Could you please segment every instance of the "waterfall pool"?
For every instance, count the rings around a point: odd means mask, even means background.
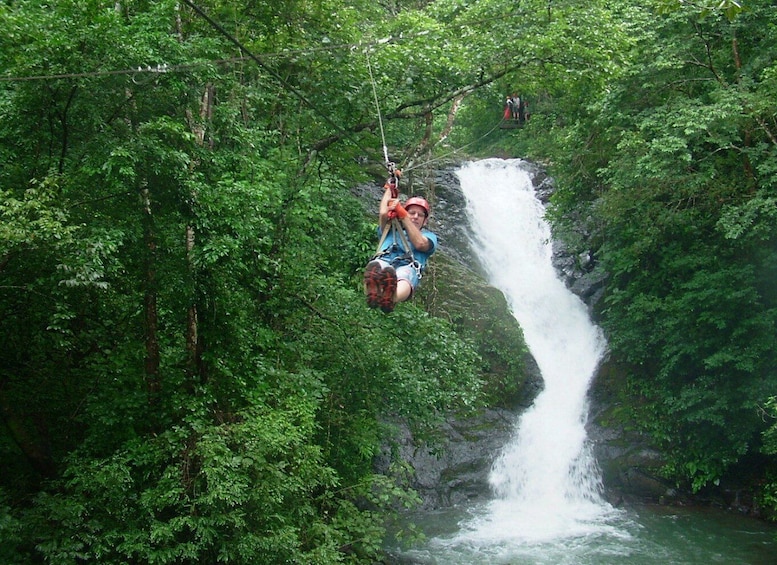
[[[519,531],[510,531],[495,524],[489,536],[479,539],[467,534],[467,525],[488,510],[483,507],[455,508],[413,516],[412,521],[418,524],[426,540],[411,547],[390,550],[398,563],[406,565],[691,565],[774,565],[777,561],[777,525],[721,510],[647,505],[638,505],[616,510],[585,528],[555,538],[529,539]]]

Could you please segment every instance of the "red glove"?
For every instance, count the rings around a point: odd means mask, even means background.
[[[399,201],[398,199],[390,199],[387,204],[388,208],[388,216],[390,219],[397,218],[401,220],[407,217],[407,212]]]

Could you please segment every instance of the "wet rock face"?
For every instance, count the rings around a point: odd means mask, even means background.
[[[435,192],[433,213],[430,222],[430,226],[438,235],[440,242],[440,250],[448,254],[458,262],[476,272],[483,274],[477,257],[473,254],[470,237],[471,226],[466,211],[467,203],[458,178],[455,172],[457,166],[452,166],[438,171],[435,176]]]
[[[530,357],[526,361],[527,374],[522,393],[516,397],[516,405],[509,408],[492,408],[484,410],[476,416],[461,418],[450,417],[437,431],[439,436],[432,445],[417,440],[403,422],[394,422],[397,433],[389,444],[385,445],[381,454],[375,461],[376,472],[390,476],[393,457],[409,464],[412,469],[411,485],[422,499],[421,510],[431,510],[490,499],[491,493],[488,477],[495,459],[513,435],[521,412],[529,407],[542,389],[542,377],[534,359]]]
[[[391,460],[391,451],[402,460],[411,464],[414,473],[413,486],[422,498],[421,510],[432,510],[487,499],[490,495],[488,476],[494,459],[512,434],[516,414],[508,410],[486,410],[481,416],[465,419],[449,419],[440,429],[441,439],[433,447],[418,444],[405,426],[400,426],[400,432],[395,439],[394,445],[385,447],[383,454],[375,460],[378,472],[388,474]]]

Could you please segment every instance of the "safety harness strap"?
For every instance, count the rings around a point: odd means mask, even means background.
[[[378,244],[376,252],[372,260],[378,259],[390,254],[398,246],[397,241],[401,241],[405,254],[394,259],[409,259],[409,263],[417,272],[420,279],[422,275],[421,265],[415,258],[412,251],[412,247],[403,228],[398,218],[392,214],[388,223],[384,226],[380,240]],[[383,187],[391,191],[391,198],[398,198],[399,192],[399,179],[402,173],[396,168],[395,163],[388,160],[388,155],[386,151],[386,166],[389,173],[389,177]],[[382,250],[383,245],[390,231],[392,232],[393,242],[391,246]]]
[[[397,233],[402,246],[411,259],[414,260],[411,246],[408,239],[397,218],[392,218],[384,227],[376,252],[375,258],[388,254],[390,252],[390,248],[382,251],[381,250],[390,230],[392,232],[394,244],[392,245],[397,245]]]
[[[391,253],[394,248],[397,247],[397,236],[401,242],[406,254],[395,259],[409,259],[408,264],[417,271],[419,280],[422,276],[421,264],[414,257],[411,246],[405,232],[402,228],[397,218],[392,218],[384,227],[380,241],[377,248],[376,253],[371,260],[379,259]],[[392,231],[393,237],[393,242],[392,246],[382,250],[381,249],[388,235],[389,231]]]

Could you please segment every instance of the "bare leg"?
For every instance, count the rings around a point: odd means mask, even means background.
[[[397,288],[395,296],[395,303],[402,302],[406,300],[411,296],[412,292],[412,288],[410,284],[407,280],[402,279],[397,282]]]

